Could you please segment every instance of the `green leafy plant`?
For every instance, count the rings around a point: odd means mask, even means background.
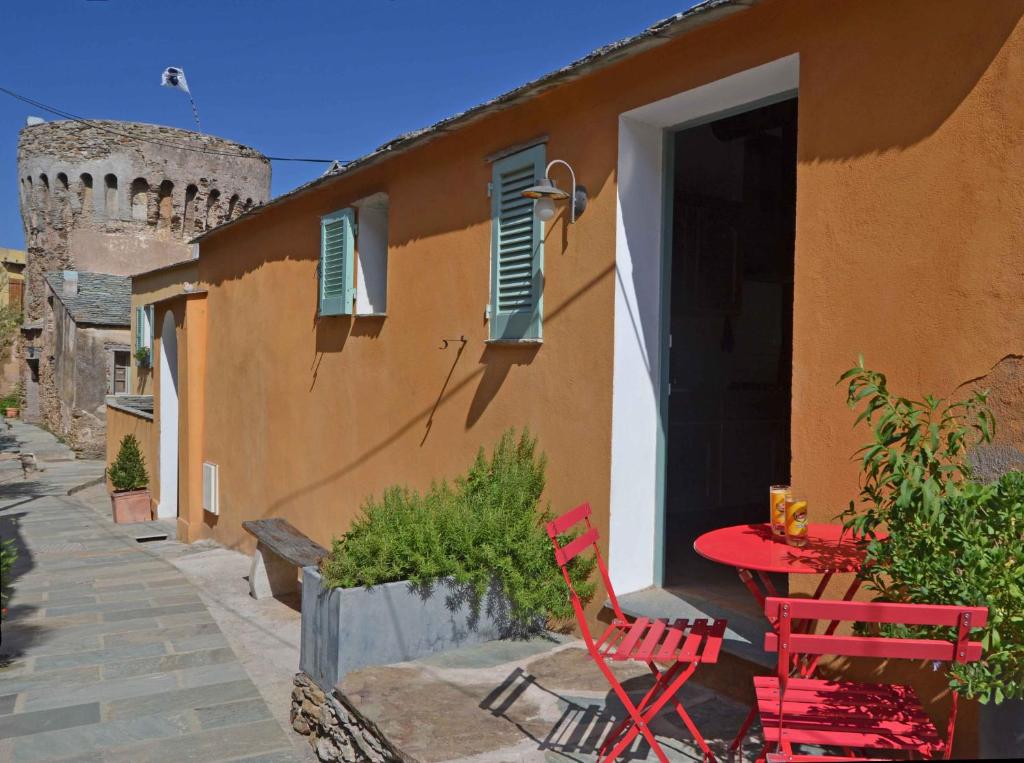
[[[107,469],[107,475],[113,485],[115,492],[119,492],[143,489],[148,485],[148,475],[143,457],[136,437],[132,434],[126,434],[121,441],[117,456]]]
[[[989,622],[980,634],[985,651],[982,662],[950,666],[951,686],[983,702],[1024,697],[1024,474],[1012,471],[990,486],[974,482],[967,455],[973,445],[991,442],[996,425],[983,392],[955,402],[929,396],[920,401],[893,395],[883,374],[865,368],[862,360],[840,378],[848,384],[848,403],[852,409],[861,408],[855,424],[865,423],[872,431],[872,441],[858,451],[862,472],[860,494],[842,514],[846,527],[868,538],[867,557],[861,573],[880,600],[989,607]],[[928,637],[930,631],[888,628],[891,635]],[[884,529],[889,537],[878,539]]]
[[[150,367],[151,359],[150,351],[148,347],[139,347],[134,354],[137,363],[140,368],[146,368]]]
[[[5,355],[20,331],[23,319],[22,312],[16,306],[7,304],[0,307],[0,355]]]
[[[4,409],[11,408],[22,408],[23,388],[20,382],[6,395],[0,399],[0,408]]]
[[[10,573],[17,558],[17,551],[13,540],[0,539],[0,608],[6,603],[9,597]]]
[[[406,580],[422,585],[447,576],[472,587],[480,598],[496,580],[510,602],[514,619],[528,625],[539,617],[560,622],[572,616],[567,590],[543,524],[551,519],[550,510],[538,508],[545,483],[546,460],[526,430],[517,439],[512,429],[504,433],[488,459],[482,447],[468,473],[456,479],[454,485],[441,481],[422,494],[400,487],[389,487],[380,501],[368,500],[349,531],[335,541],[321,568],[325,586],[346,588]],[[595,562],[582,554],[570,564],[570,575],[583,599],[593,595],[593,584],[588,582]]]

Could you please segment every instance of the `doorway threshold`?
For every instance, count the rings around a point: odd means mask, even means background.
[[[764,637],[770,627],[752,599],[748,602],[733,597],[725,598],[707,596],[713,592],[702,593],[696,584],[692,586],[665,588],[653,587],[618,596],[621,610],[630,617],[639,617],[677,619],[726,619],[728,624],[721,649],[726,652],[761,667],[772,669],[776,666],[776,656],[763,651]],[[610,601],[605,601],[605,607],[611,609]]]

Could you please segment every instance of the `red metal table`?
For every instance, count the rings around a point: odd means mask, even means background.
[[[774,536],[768,523],[730,526],[703,534],[694,543],[694,551],[712,561],[734,567],[743,583],[752,592],[763,612],[766,596],[779,596],[769,573],[820,575],[821,579],[813,595],[814,599],[820,599],[835,574],[859,572],[866,554],[865,545],[850,534],[844,534],[842,525],[809,524],[806,546],[798,547],[788,545],[784,537]],[[730,749],[737,749],[756,713],[756,707],[751,712]],[[854,576],[842,599],[850,601],[860,587],[860,579]],[[800,667],[800,676],[811,676],[817,665],[817,659]],[[837,620],[828,625],[824,634],[831,635],[839,625]],[[802,623],[803,630],[810,631],[814,626],[813,622]],[[770,625],[777,630],[775,619],[769,618]]]
[[[865,545],[848,534],[844,535],[842,526],[829,524],[808,524],[807,544],[802,547],[789,546],[783,538],[773,535],[768,523],[730,526],[703,534],[694,543],[695,552],[707,559],[736,568],[740,578],[763,608],[765,596],[779,596],[769,577],[768,573],[822,575],[813,597],[820,598],[833,576],[839,573],[854,573],[860,570],[865,554]],[[851,599],[859,587],[860,581],[854,577],[843,599]],[[759,588],[752,572],[757,574],[764,589]]]

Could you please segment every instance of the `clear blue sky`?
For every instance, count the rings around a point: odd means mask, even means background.
[[[158,85],[165,66],[183,67],[200,110],[204,131],[236,140],[270,155],[352,159],[401,133],[421,127],[493,97],[694,4],[694,0],[555,0],[513,3],[484,0],[22,0],[4,0],[0,15],[0,85],[82,117],[130,120],[194,128],[186,95]],[[24,247],[17,197],[16,140],[26,116],[39,111],[0,93],[0,246]],[[322,165],[273,162],[273,195],[277,195],[323,172]]]

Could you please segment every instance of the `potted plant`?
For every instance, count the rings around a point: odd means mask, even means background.
[[[489,456],[481,449],[470,469],[452,483],[438,481],[424,494],[394,485],[378,500],[369,499],[347,533],[334,541],[330,554],[316,567],[303,567],[300,669],[325,689],[331,690],[345,674],[360,667],[409,660],[452,648],[528,632],[547,622],[559,624],[572,617],[572,609],[543,524],[552,517],[540,503],[545,483],[546,459],[528,432],[505,431]],[[575,558],[570,567],[575,586],[585,599],[593,594],[593,560],[586,555]]]
[[[15,418],[19,415],[20,411],[22,395],[21,386],[19,383],[13,390],[0,400],[0,406],[4,411],[4,415],[8,418]]]
[[[150,494],[147,488],[148,476],[137,438],[131,434],[126,434],[121,441],[117,456],[107,469],[107,475],[113,486],[111,498],[113,519],[116,523],[139,522],[152,520]]]
[[[135,352],[135,358],[140,369],[148,369],[151,364],[151,355],[149,347],[140,347]]]
[[[867,422],[874,438],[860,451],[862,472],[860,496],[844,513],[847,526],[871,539],[862,574],[881,600],[988,607],[988,624],[977,633],[984,646],[983,660],[967,665],[949,665],[950,687],[981,703],[980,757],[1013,757],[1024,740],[1024,473],[1009,471],[992,484],[975,481],[967,454],[971,448],[993,440],[995,423],[983,392],[955,402],[928,396],[919,401],[900,397],[889,392],[885,375],[864,368],[863,360],[840,379],[847,381],[850,408],[863,407],[856,423]],[[874,532],[882,524],[889,537],[884,541],[873,539]]]

